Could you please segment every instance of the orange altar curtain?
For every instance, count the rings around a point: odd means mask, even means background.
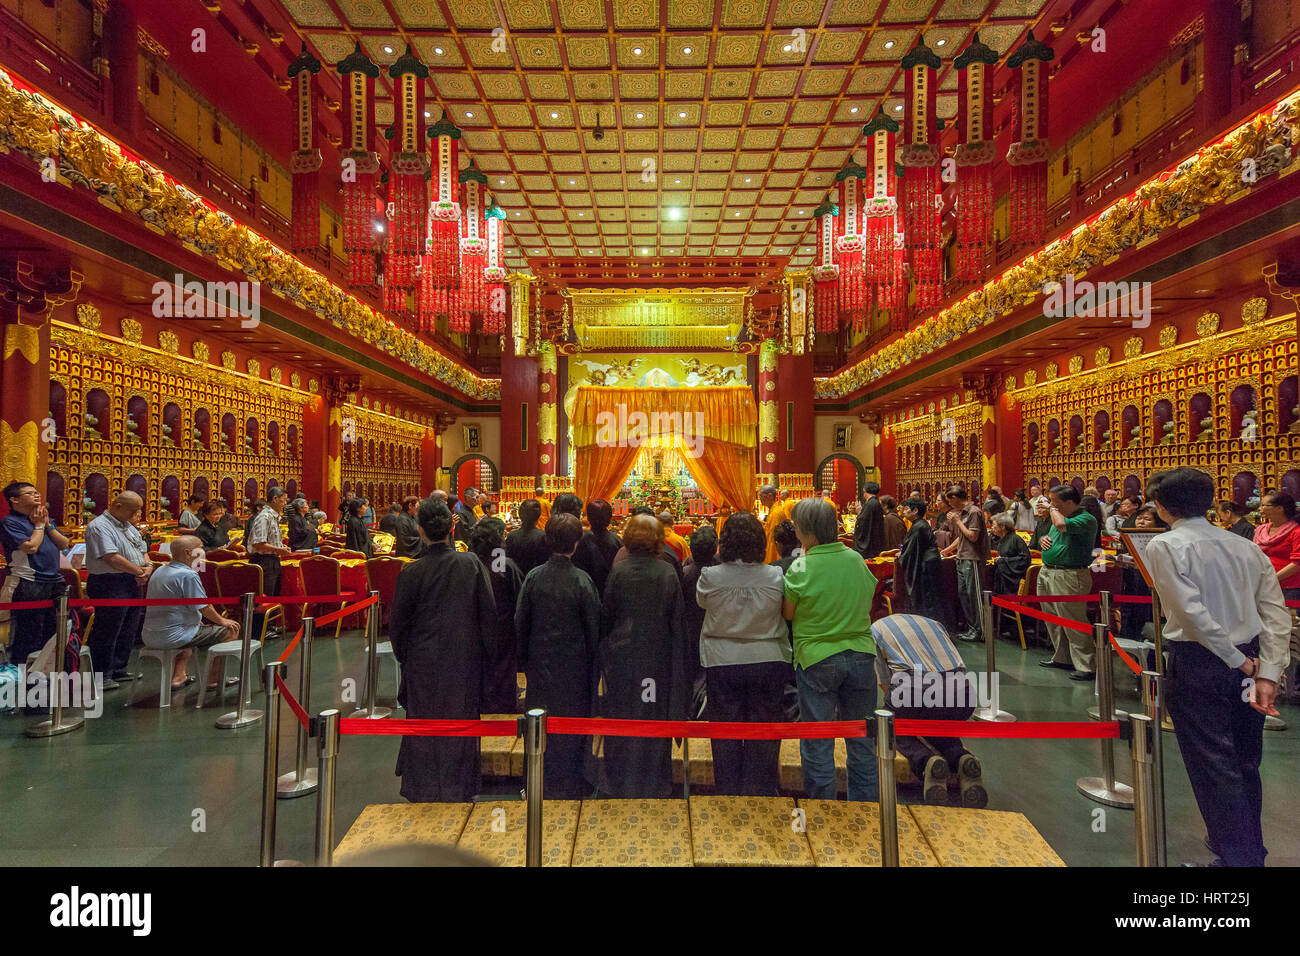
[[[695,481],[712,500],[745,510],[752,508],[757,408],[748,385],[714,387],[670,388],[580,386],[576,393],[571,422],[574,436],[576,493],[585,501],[594,498],[612,499],[624,484],[642,447],[668,447],[677,449]]]

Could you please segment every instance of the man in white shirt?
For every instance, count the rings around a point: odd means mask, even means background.
[[[1033,481],[1029,486],[1028,492],[1029,498],[1029,503],[1035,514],[1038,514],[1040,506],[1050,506],[1050,502],[1047,496],[1043,494],[1042,486],[1037,481]]]
[[[281,557],[290,554],[291,550],[285,545],[279,522],[287,503],[287,493],[280,487],[271,487],[267,494],[267,503],[251,521],[247,545],[250,562],[261,566],[263,573],[263,593],[268,596],[278,596],[281,568]]]
[[[142,499],[133,492],[123,491],[114,498],[105,511],[90,521],[85,530],[87,583],[87,595],[91,600],[140,598],[140,589],[146,585],[153,569],[144,540],[132,522],[142,510]],[[127,672],[129,658],[144,618],[144,607],[98,606],[88,642],[95,665],[105,673],[104,690],[116,689],[121,681],[132,680],[140,675]]]
[[[1262,791],[1259,771],[1265,715],[1276,715],[1277,682],[1289,659],[1288,648],[1291,620],[1270,561],[1254,543],[1211,524],[1204,516],[1215,502],[1215,485],[1209,475],[1187,466],[1152,475],[1148,492],[1160,517],[1172,527],[1147,544],[1146,561],[1167,619],[1164,635],[1169,655],[1165,696],[1185,765],[1208,832],[1207,844],[1225,866],[1263,866],[1266,853],[1261,829]]]
[[[1105,489],[1101,503],[1102,514],[1105,519],[1109,519],[1116,512],[1119,501],[1119,493],[1114,487]]]

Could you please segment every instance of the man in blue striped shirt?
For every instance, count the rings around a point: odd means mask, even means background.
[[[967,721],[979,702],[980,690],[975,675],[967,674],[965,665],[941,623],[919,615],[894,614],[873,622],[871,628],[876,647],[875,667],[890,708],[898,719],[944,720]],[[913,772],[922,782],[925,803],[946,804],[949,766],[956,768],[963,806],[979,808],[987,805],[987,792],[982,784],[980,764],[957,737],[919,737],[898,735],[897,750],[907,758]]]

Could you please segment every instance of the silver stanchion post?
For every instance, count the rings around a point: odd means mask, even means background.
[[[316,820],[316,866],[332,866],[334,844],[335,788],[339,745],[340,715],[337,709],[321,711],[318,717],[319,742],[318,749],[318,777],[320,784],[318,796]]]
[[[1132,788],[1115,780],[1113,745],[1112,739],[1104,738],[1100,740],[1102,764],[1102,777],[1085,777],[1078,780],[1076,786],[1083,795],[1098,802],[1121,808],[1131,808],[1134,804],[1134,797]],[[1094,629],[1096,668],[1096,677],[1098,684],[1100,719],[1105,722],[1117,720],[1114,702],[1113,673],[1106,628],[1101,624],[1095,624]]]
[[[262,711],[246,709],[246,700],[251,699],[250,693],[251,635],[254,615],[253,610],[254,594],[249,592],[242,595],[241,604],[241,645],[240,668],[237,709],[218,718],[214,725],[219,729],[236,729],[250,725],[262,719],[263,715]],[[203,674],[199,679],[206,679]]]
[[[281,698],[276,679],[282,667],[282,661],[271,661],[264,665],[264,678],[266,686],[266,700],[261,830],[259,866],[270,867],[275,865],[276,819],[276,785],[278,766],[279,738],[279,717]]]
[[[880,829],[882,865],[886,867],[899,867],[895,766],[895,750],[894,715],[890,710],[878,709],[874,713],[878,778]]]
[[[526,867],[540,867],[542,863],[543,779],[543,758],[546,740],[546,710],[534,708],[527,711],[524,718],[526,825]]]
[[[1163,628],[1163,616],[1160,596],[1153,590],[1151,596],[1153,638],[1154,650],[1154,671],[1163,678],[1165,667]],[[1173,732],[1173,724],[1161,705],[1160,726],[1163,732]]]
[[[1162,720],[1164,707],[1163,700],[1164,691],[1160,673],[1144,670],[1141,675],[1143,696],[1146,713],[1157,730],[1151,737],[1152,787],[1156,858],[1158,866],[1167,866],[1166,822],[1164,787],[1163,734],[1158,731]]]
[[[1159,865],[1156,844],[1155,810],[1152,789],[1153,780],[1151,752],[1151,738],[1160,736],[1158,729],[1153,730],[1153,722],[1147,715],[1137,714],[1129,717],[1131,733],[1130,742],[1134,774],[1136,863],[1138,867],[1154,867]]]
[[[56,599],[56,655],[54,664],[48,675],[47,685],[52,711],[51,718],[37,723],[25,730],[26,735],[35,738],[55,736],[82,728],[85,722],[83,713],[73,716],[65,716],[62,688],[72,683],[63,679],[66,658],[69,624],[68,596],[66,591]],[[169,676],[164,674],[162,679],[167,680]],[[78,671],[76,679],[81,679]]]
[[[1111,616],[1112,595],[1109,590],[1099,591],[1099,619],[1106,627],[1109,632]],[[1102,720],[1100,704],[1089,707],[1087,713],[1092,720]],[[1099,699],[1100,693],[1100,688],[1098,683],[1094,688],[1094,692]]]
[[[985,589],[982,593],[982,626],[986,650],[986,669],[989,693],[987,706],[976,709],[973,714],[976,719],[994,722],[1013,722],[1017,718],[1011,713],[1000,709],[999,681],[997,675],[995,643],[996,636],[991,591]]]
[[[299,722],[297,738],[295,769],[279,777],[277,784],[277,793],[280,798],[291,798],[306,795],[316,790],[318,781],[316,770],[307,768],[308,732]],[[302,621],[303,636],[299,653],[299,705],[310,714],[310,700],[311,653],[314,628],[314,617],[305,617]]]
[[[370,591],[371,596],[376,600],[369,606],[366,626],[368,655],[365,684],[364,706],[354,711],[350,716],[354,718],[381,719],[390,716],[392,712],[390,708],[376,705],[377,693],[378,673],[377,648],[380,625],[380,608],[377,591]]]

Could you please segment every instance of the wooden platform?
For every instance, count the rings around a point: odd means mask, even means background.
[[[542,848],[547,866],[881,866],[877,804],[782,797],[695,796],[688,800],[632,800],[546,801]],[[368,851],[404,846],[453,846],[500,866],[524,865],[525,804],[519,800],[472,804],[404,804],[367,806],[336,848],[335,862],[361,863]],[[1021,813],[932,806],[898,806],[900,863],[906,866],[1064,866],[1063,861]]]

